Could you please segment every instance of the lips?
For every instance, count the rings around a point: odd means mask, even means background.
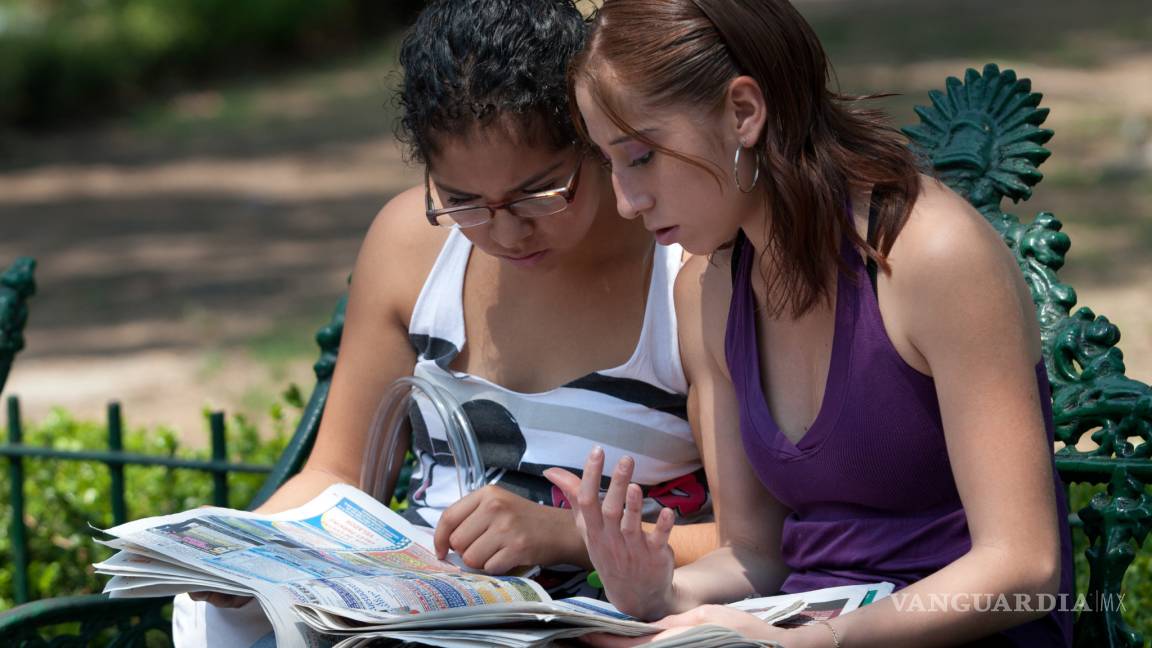
[[[651,230],[656,241],[662,245],[670,245],[676,241],[678,237],[680,229],[679,226],[673,226]]]
[[[524,255],[499,255],[504,259],[515,266],[520,267],[532,267],[538,263],[548,254],[549,250],[545,249],[540,251]]]

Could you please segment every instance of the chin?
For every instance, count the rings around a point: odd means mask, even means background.
[[[720,246],[714,245],[709,242],[704,242],[696,240],[683,240],[677,241],[685,251],[695,256],[706,255],[714,253]]]

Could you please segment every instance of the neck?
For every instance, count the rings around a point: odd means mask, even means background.
[[[741,208],[743,213],[748,215],[738,224],[751,245],[756,251],[756,259],[760,259],[760,253],[764,251],[767,243],[772,221],[772,212],[763,188],[759,188],[755,191],[743,196],[745,203]],[[771,265],[771,259],[764,260]]]

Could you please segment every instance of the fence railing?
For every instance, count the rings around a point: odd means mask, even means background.
[[[229,491],[228,474],[233,473],[271,473],[274,466],[228,462],[225,417],[221,411],[209,414],[210,460],[198,460],[125,452],[123,442],[123,427],[120,403],[109,403],[107,412],[108,449],[72,451],[24,444],[19,400],[14,395],[7,398],[7,444],[0,444],[0,456],[7,457],[12,517],[10,527],[14,598],[16,605],[29,601],[29,562],[25,508],[25,483],[24,458],[42,458],[62,461],[103,463],[109,469],[112,516],[114,526],[128,521],[124,474],[126,466],[160,466],[210,473],[213,479],[212,504],[227,507]]]

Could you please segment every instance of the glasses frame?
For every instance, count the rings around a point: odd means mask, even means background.
[[[425,188],[426,216],[431,226],[445,226],[463,228],[475,227],[489,223],[494,219],[497,210],[505,209],[519,218],[531,219],[554,215],[566,210],[573,201],[579,186],[579,178],[584,156],[580,155],[576,167],[562,187],[534,193],[511,200],[492,203],[464,205],[436,209],[432,200],[430,179],[427,165],[425,169]],[[562,197],[565,201],[564,207],[552,213],[535,216],[521,216],[515,213],[514,208],[516,204],[557,196]],[[470,225],[462,225],[454,222],[449,225],[442,225],[438,219],[443,216],[449,216],[453,213],[478,209],[488,209],[488,216],[486,220]]]

